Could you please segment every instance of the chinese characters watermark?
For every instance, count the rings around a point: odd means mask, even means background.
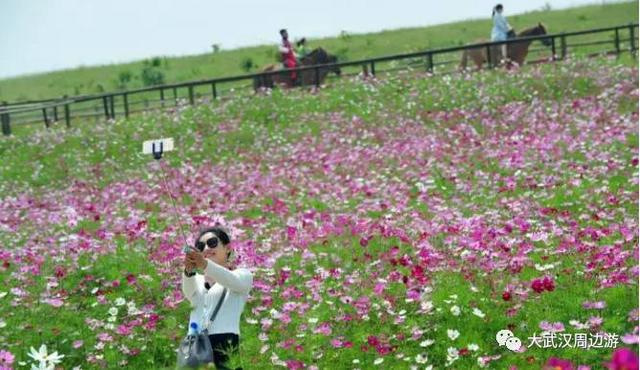
[[[618,346],[619,338],[619,334],[601,333],[566,333],[544,332],[538,337],[535,332],[532,337],[528,337],[529,341],[529,345],[526,347],[530,348],[535,345],[539,348],[579,348],[583,349],[598,348],[615,348]]]

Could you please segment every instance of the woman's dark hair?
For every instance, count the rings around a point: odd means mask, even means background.
[[[203,235],[210,232],[215,234],[218,238],[225,246],[229,244],[231,240],[228,233],[224,227],[223,228],[218,222],[215,226],[206,228],[201,230],[194,243],[197,243]],[[227,258],[230,256],[231,252],[229,251]]]
[[[494,6],[492,13],[492,18],[495,15],[496,11],[501,10],[503,9],[503,5],[501,4],[496,4],[498,5]]]
[[[286,29],[282,29],[279,31],[280,35],[284,35],[282,34],[288,31]]]
[[[296,44],[299,48],[299,46],[306,43],[306,38],[303,37],[303,38],[299,40]]]

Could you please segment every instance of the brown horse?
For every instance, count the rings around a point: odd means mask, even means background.
[[[533,40],[526,40],[521,42],[514,42],[507,45],[507,59],[512,62],[522,66],[528,54],[528,49]],[[463,70],[467,68],[467,62],[469,58],[475,63],[478,69],[481,69],[483,64],[487,62],[486,47],[467,49],[463,51],[462,60],[460,66]],[[546,28],[541,22],[537,26],[526,29],[518,34],[515,38],[522,37],[538,36],[547,34]],[[491,64],[495,66],[499,65],[503,58],[501,45],[490,46],[491,52]],[[551,46],[551,39],[544,38],[540,40],[543,45],[547,46]],[[479,40],[479,42],[486,42],[486,40]]]
[[[282,67],[282,64],[272,64],[263,68],[261,72],[281,71],[279,73],[263,76],[254,77],[254,89],[258,89],[262,87],[268,88],[272,88],[276,85],[283,85],[287,87],[312,85],[315,84],[316,75],[315,74],[316,70],[314,69],[297,72],[297,77],[295,81],[292,81],[290,71]],[[299,66],[308,66],[320,64],[332,64],[337,62],[337,57],[329,54],[322,48],[317,48],[299,60]],[[338,66],[320,67],[318,71],[319,84],[321,84],[329,73],[332,72],[339,76],[342,72]]]

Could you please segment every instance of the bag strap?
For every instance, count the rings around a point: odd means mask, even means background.
[[[214,321],[220,308],[222,303],[225,298],[227,292],[227,288],[225,286],[224,288],[221,297],[218,302],[212,314],[210,321]]]

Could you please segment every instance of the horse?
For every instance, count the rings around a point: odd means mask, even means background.
[[[272,88],[276,85],[284,85],[288,87],[312,85],[315,84],[316,74],[316,70],[313,69],[297,72],[297,77],[295,81],[291,81],[291,71],[285,68],[280,64],[272,64],[263,68],[260,72],[266,72],[281,71],[270,75],[258,76],[254,77],[254,89],[258,89],[262,87],[268,88]],[[299,66],[308,66],[320,64],[333,64],[337,62],[337,57],[328,53],[323,48],[316,48],[304,57],[299,60]],[[341,71],[338,66],[320,67],[318,71],[319,84],[321,84],[331,71],[340,77]]]
[[[533,40],[526,40],[519,42],[515,42],[507,44],[507,58],[518,65],[522,66],[528,53],[528,49]],[[460,65],[460,69],[465,70],[467,67],[467,61],[470,57],[476,65],[478,69],[481,69],[483,64],[487,61],[486,47],[475,48],[467,49],[463,51],[462,59]],[[517,35],[516,38],[523,37],[546,35],[547,31],[545,26],[540,22],[535,26],[524,30]],[[502,45],[490,46],[491,52],[491,65],[497,66],[502,59]],[[547,38],[540,39],[540,42],[547,47],[551,45],[551,40]],[[479,42],[487,42],[484,40],[479,40]]]

